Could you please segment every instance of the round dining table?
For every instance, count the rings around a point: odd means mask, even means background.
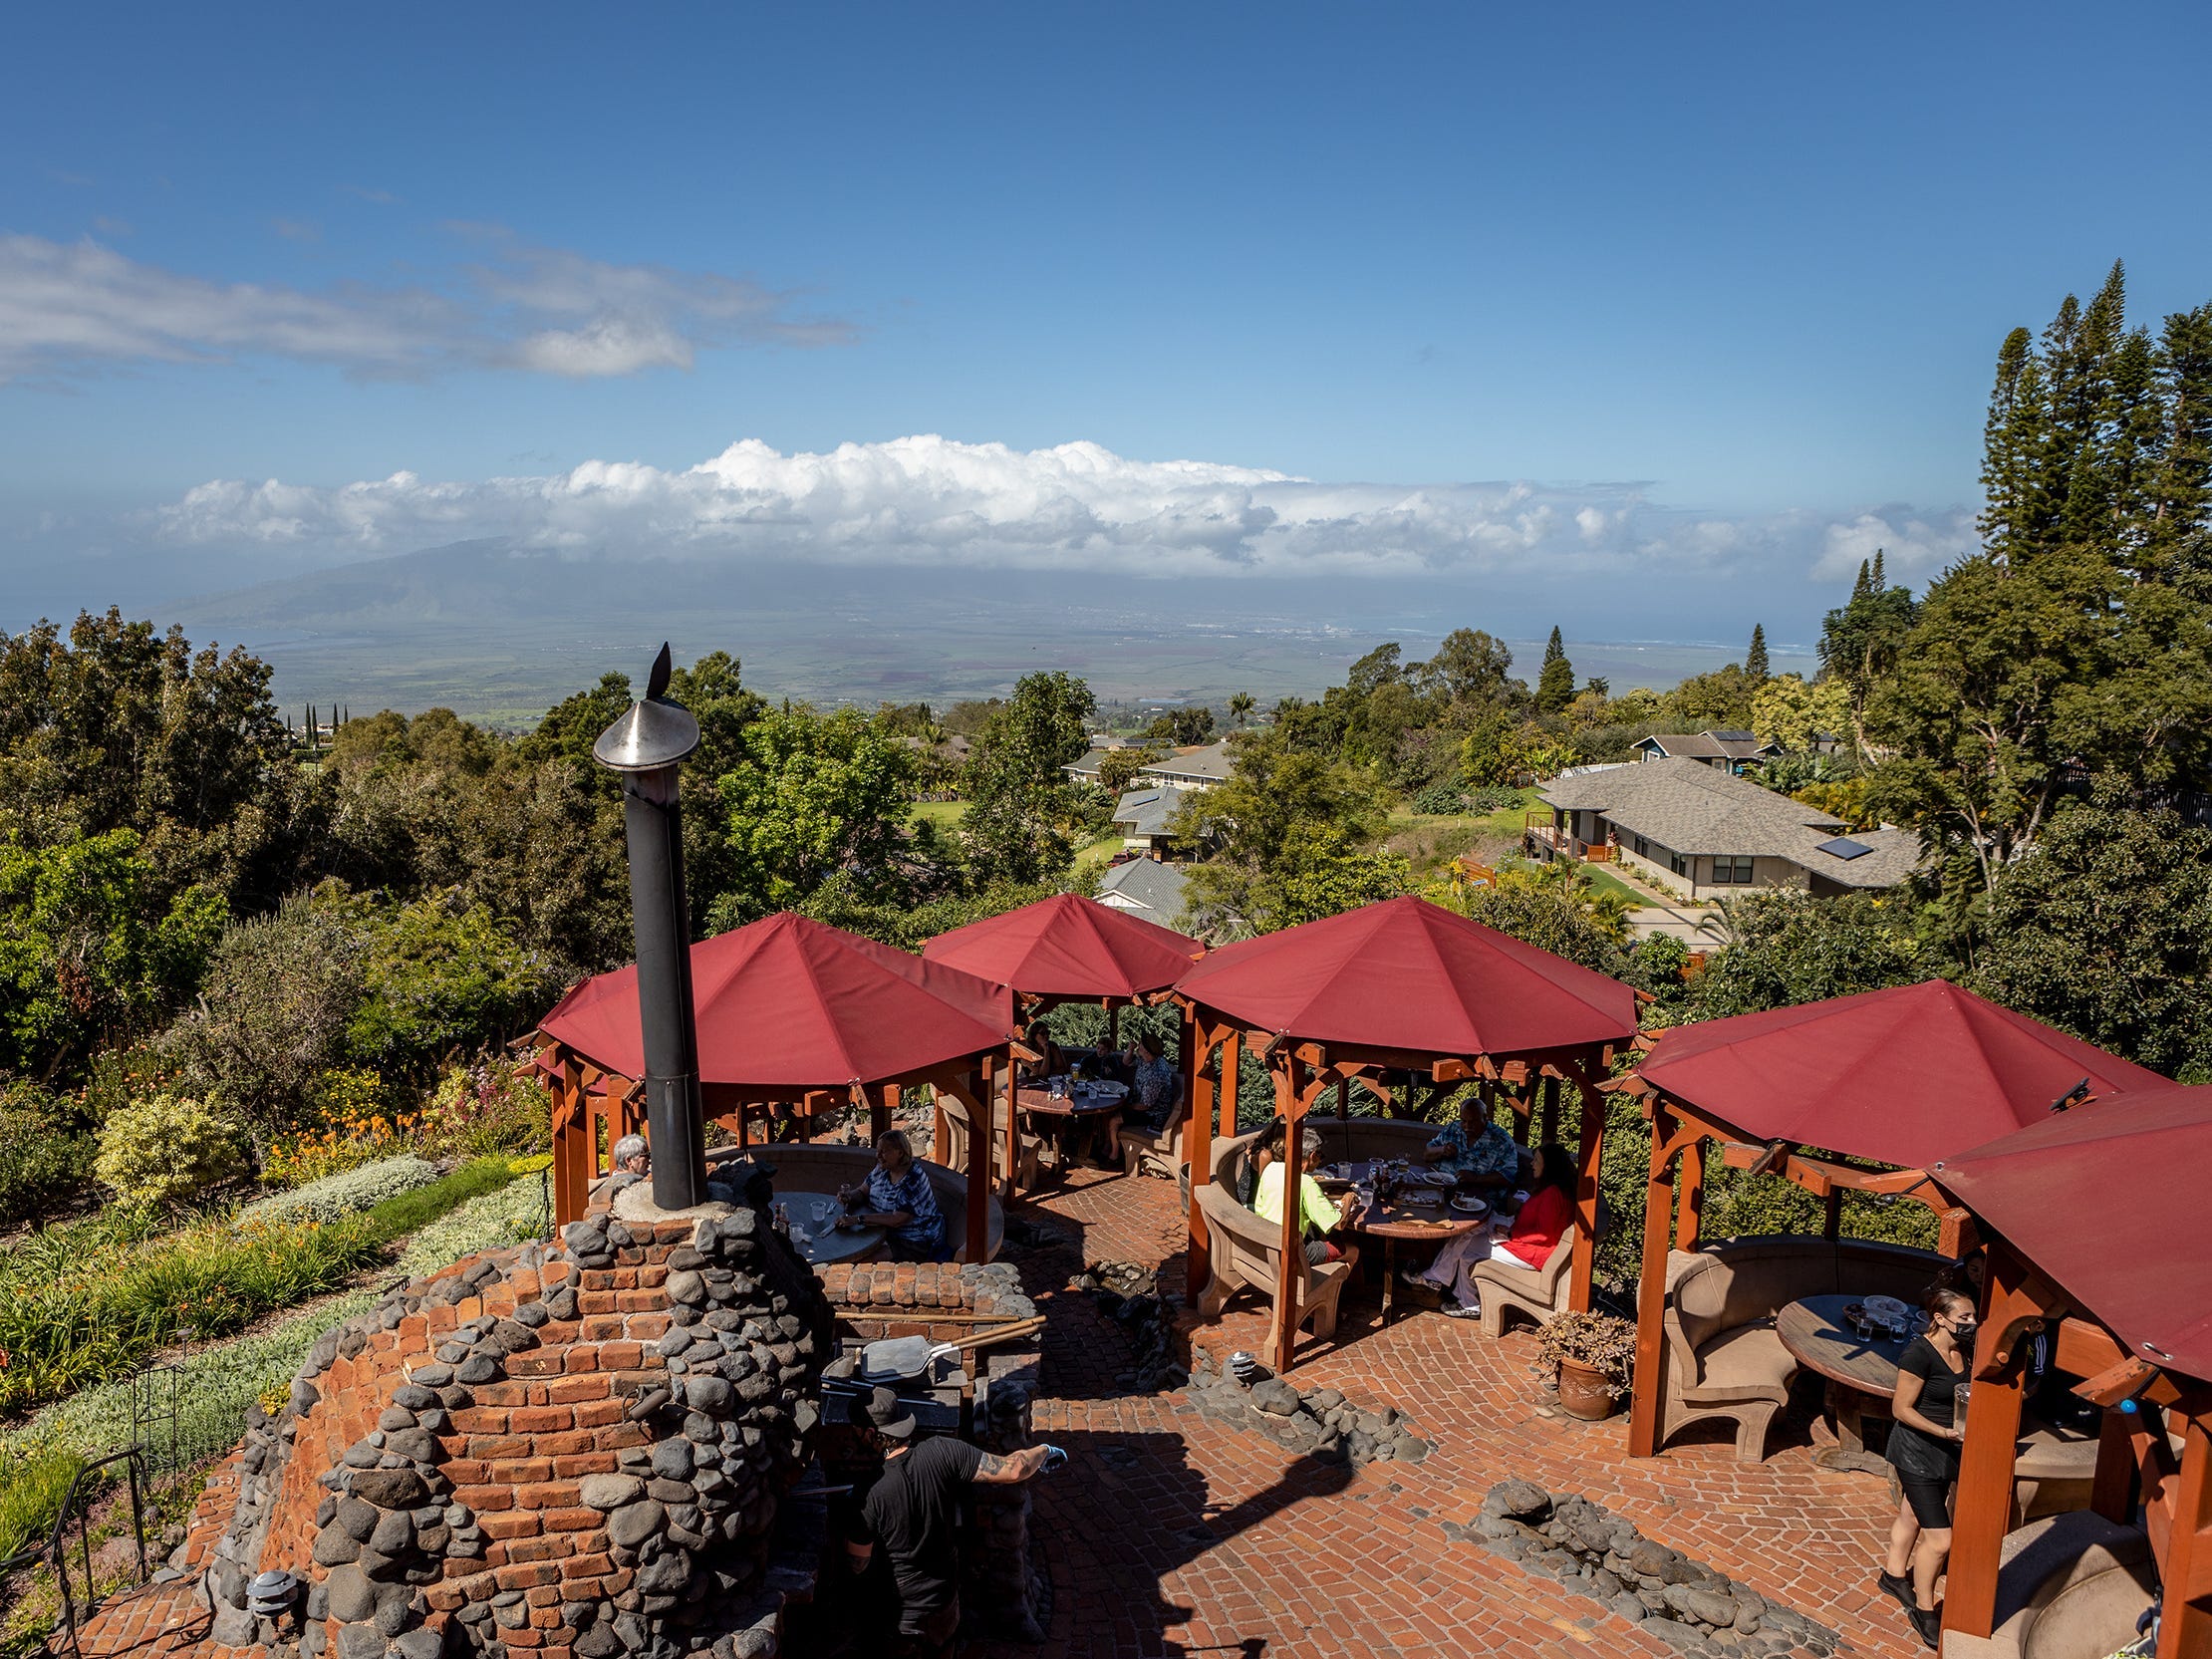
[[[1489,1206],[1479,1214],[1453,1209],[1448,1194],[1439,1189],[1439,1203],[1430,1206],[1371,1202],[1352,1220],[1355,1232],[1382,1241],[1384,1247],[1383,1282],[1381,1319],[1386,1325],[1393,1316],[1400,1243],[1416,1243],[1437,1244],[1490,1226]]]
[[[880,1250],[888,1230],[879,1226],[836,1227],[837,1220],[845,1213],[842,1203],[833,1195],[801,1191],[777,1191],[776,1202],[785,1207],[790,1226],[790,1240],[802,1257],[813,1266],[862,1259]]]
[[[1777,1316],[1775,1329],[1786,1350],[1804,1368],[1825,1379],[1825,1401],[1832,1424],[1832,1443],[1815,1450],[1814,1463],[1822,1468],[1886,1475],[1893,1473],[1886,1459],[1865,1449],[1863,1426],[1864,1407],[1870,1402],[1887,1402],[1895,1392],[1901,1356],[1912,1335],[1893,1336],[1883,1329],[1863,1337],[1849,1327],[1843,1310],[1865,1298],[1845,1292],[1809,1296],[1786,1305]]]
[[[1024,1086],[1016,1089],[1016,1107],[1021,1113],[1051,1124],[1056,1167],[1064,1173],[1072,1155],[1072,1146],[1085,1131],[1094,1133],[1101,1123],[1124,1110],[1128,1092],[1118,1085],[1099,1093],[1054,1095],[1046,1086]]]

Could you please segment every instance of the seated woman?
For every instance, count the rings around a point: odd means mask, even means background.
[[[1459,1120],[1446,1125],[1430,1143],[1423,1154],[1424,1162],[1456,1174],[1460,1188],[1471,1190],[1509,1190],[1515,1185],[1520,1149],[1511,1135],[1487,1116],[1487,1109],[1477,1093],[1471,1089],[1462,1103]]]
[[[1454,1292],[1443,1311],[1461,1319],[1481,1316],[1480,1290],[1470,1270],[1485,1259],[1497,1259],[1527,1268],[1543,1267],[1573,1222],[1574,1165],[1559,1145],[1546,1143],[1535,1154],[1530,1195],[1503,1240],[1478,1229],[1450,1241],[1426,1269],[1406,1268],[1402,1276],[1410,1283]]]
[[[1356,1197],[1348,1192],[1334,1204],[1325,1196],[1311,1173],[1320,1163],[1323,1142],[1317,1131],[1307,1128],[1302,1133],[1298,1194],[1299,1217],[1307,1263],[1315,1265],[1340,1259],[1355,1265],[1359,1255],[1356,1245],[1338,1245],[1328,1236],[1346,1226]],[[1251,1206],[1259,1220],[1281,1225],[1288,1159],[1270,1156],[1259,1171]]]
[[[1130,1091],[1121,1111],[1110,1120],[1107,1131],[1109,1161],[1117,1163],[1121,1160],[1120,1131],[1124,1126],[1155,1132],[1168,1128],[1182,1104],[1182,1080],[1177,1066],[1165,1058],[1163,1040],[1149,1033],[1140,1037],[1133,1050],[1137,1057],[1132,1069]]]
[[[885,1256],[896,1261],[943,1261],[950,1258],[944,1218],[927,1175],[914,1160],[909,1139],[902,1131],[890,1130],[877,1141],[878,1165],[870,1171],[865,1183],[842,1186],[837,1195],[854,1223],[888,1228]]]

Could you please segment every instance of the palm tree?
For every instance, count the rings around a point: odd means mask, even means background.
[[[1241,691],[1232,695],[1228,701],[1228,709],[1237,727],[1243,727],[1251,713],[1255,705],[1255,700],[1249,692]]]

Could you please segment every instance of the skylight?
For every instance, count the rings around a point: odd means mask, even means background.
[[[1818,844],[1816,849],[1847,862],[1874,850],[1865,844],[1846,837],[1834,837]]]

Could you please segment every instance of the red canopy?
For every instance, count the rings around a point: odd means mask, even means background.
[[[1200,942],[1078,895],[1059,895],[943,934],[925,944],[922,955],[930,962],[957,968],[1027,994],[1092,998],[1130,998],[1174,984],[1205,952]]]
[[[892,1079],[1006,1042],[1013,1024],[1011,996],[1005,986],[786,912],[693,945],[691,958],[702,1084],[762,1088],[822,1088]],[[593,977],[567,995],[542,1021],[539,1029],[602,1067],[632,1079],[642,1076],[643,1056],[635,966]]]
[[[2085,1077],[2099,1096],[2165,1084],[2159,1075],[1940,979],[1925,982],[1667,1029],[1637,1069],[1641,1076],[1685,1104],[1734,1127],[1751,1140],[1785,1140],[1905,1168],[1926,1168],[1938,1158],[2041,1120],[2054,1102]]]
[[[1216,950],[1181,979],[1177,989],[1248,1026],[1303,1039],[1444,1055],[1508,1055],[1546,1049],[1626,1041],[1637,1029],[1635,999],[1629,986],[1416,897],[1402,897]]]
[[[2197,1378],[2212,1379],[2212,1087],[2163,1084],[2036,1120],[2027,1127],[1928,1166],[1940,1184],[2142,1357]]]

